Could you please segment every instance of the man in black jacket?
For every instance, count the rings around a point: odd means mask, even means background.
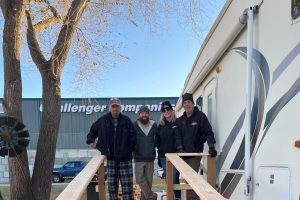
[[[177,151],[180,152],[192,153],[195,152],[203,152],[204,143],[207,142],[209,149],[209,154],[213,157],[217,156],[217,152],[215,149],[215,142],[214,133],[212,132],[212,128],[205,114],[198,109],[194,104],[193,96],[189,93],[182,94],[182,104],[185,111],[179,119],[179,126],[181,135],[179,135],[175,138],[177,146]],[[185,160],[189,166],[197,172],[199,171],[201,157],[186,157]],[[198,199],[196,194],[192,192],[191,199]]]
[[[146,106],[140,106],[138,113],[138,120],[134,124],[134,128],[136,133],[137,139],[137,144],[133,153],[135,162],[135,178],[140,187],[142,192],[141,195],[141,200],[156,200],[158,195],[151,190],[153,178],[154,166],[154,160],[156,155],[155,150],[155,136],[157,133],[157,126],[154,121],[149,119],[149,115],[150,109]]]
[[[132,157],[132,153],[135,147],[136,143],[136,136],[134,130],[133,125],[130,119],[126,116],[121,113],[121,104],[119,98],[112,98],[109,103],[109,113],[101,117],[92,125],[89,133],[87,136],[87,143],[93,148],[97,148],[101,153],[107,157],[107,167],[108,171],[107,174],[109,197],[110,200],[118,200],[118,185],[120,180],[122,188],[122,196],[124,200],[133,200],[133,178]],[[97,144],[95,142],[96,138],[98,138]]]

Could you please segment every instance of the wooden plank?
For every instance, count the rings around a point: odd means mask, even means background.
[[[192,187],[195,192],[200,198],[202,200],[225,200],[225,198],[220,194],[198,174],[183,160],[175,153],[167,153],[166,156],[167,160],[171,161],[172,163],[185,179],[190,186]]]
[[[173,153],[176,154],[181,157],[188,156],[210,156],[210,154],[206,152],[202,153]]]
[[[189,200],[190,199],[191,191],[190,190],[186,190],[186,200]],[[184,182],[187,183],[187,182],[184,178]]]
[[[100,155],[96,156],[94,156],[91,160],[81,172],[73,179],[63,191],[56,199],[57,200],[64,200],[69,199],[76,200],[80,200],[82,196],[88,185],[92,179],[102,163],[104,163],[105,157],[106,156]]]
[[[104,162],[102,162],[99,168],[98,173],[98,191],[101,191],[98,194],[98,196],[99,200],[106,200],[105,182],[104,166]]]
[[[171,162],[169,161],[171,160],[166,159],[166,176],[167,192],[167,200],[173,200],[173,195],[174,197],[173,190],[173,166]]]

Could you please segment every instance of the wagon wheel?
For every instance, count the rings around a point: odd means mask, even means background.
[[[7,154],[9,157],[13,157],[19,154],[25,150],[29,143],[29,132],[25,129],[25,125],[14,118],[6,116],[1,116],[0,119],[0,156],[5,157]]]

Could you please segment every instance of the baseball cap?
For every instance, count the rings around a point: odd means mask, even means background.
[[[112,98],[111,98],[109,102],[109,106],[116,105],[121,106],[121,102],[119,98],[114,98],[116,97]]]

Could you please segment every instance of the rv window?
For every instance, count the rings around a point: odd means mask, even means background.
[[[292,0],[291,13],[292,19],[295,19],[299,17],[300,15],[300,0]]]
[[[208,104],[207,117],[210,123],[211,123],[213,122],[212,115],[213,110],[212,112],[213,108],[213,95],[211,94],[209,94],[208,99]]]

